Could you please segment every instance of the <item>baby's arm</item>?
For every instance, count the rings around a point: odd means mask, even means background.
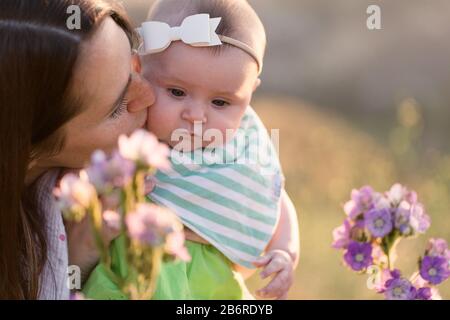
[[[299,236],[297,214],[294,205],[286,192],[283,188],[281,195],[280,204],[280,219],[277,225],[274,235],[266,249],[266,253],[273,252],[279,252],[277,250],[282,251],[288,254],[292,263],[293,269],[297,266],[299,258]],[[257,269],[249,269],[239,265],[234,265],[234,269],[242,275],[246,279],[253,275]],[[267,264],[258,264],[259,267]],[[266,256],[261,259],[262,260],[269,256]]]
[[[294,268],[297,267],[300,253],[300,246],[298,222],[296,210],[289,196],[283,188],[281,195],[280,212],[280,219],[276,229],[275,233],[266,250],[268,252],[275,250],[282,250],[288,253],[294,263]]]
[[[262,297],[269,298],[286,299],[288,291],[293,282],[293,273],[298,263],[300,250],[297,214],[293,204],[285,190],[283,190],[281,198],[280,219],[273,237],[266,250],[266,255],[264,256],[255,263],[256,267],[264,267],[260,277],[265,278],[274,275],[270,283],[265,288],[258,290],[257,294]]]

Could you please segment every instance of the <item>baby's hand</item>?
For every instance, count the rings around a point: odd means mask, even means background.
[[[262,298],[275,298],[279,300],[283,300],[287,299],[288,291],[293,283],[294,262],[291,257],[286,251],[280,250],[274,250],[268,252],[265,256],[254,262],[255,267],[264,268],[260,275],[263,280],[271,275],[274,275],[269,284],[265,287],[257,291],[256,294]]]
[[[154,177],[152,176],[148,176],[145,178],[144,185],[144,195],[148,195],[149,194],[153,191],[156,186],[156,181]]]

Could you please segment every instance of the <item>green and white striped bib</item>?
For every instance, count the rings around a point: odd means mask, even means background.
[[[178,215],[186,226],[211,243],[233,262],[249,268],[254,268],[252,262],[262,254],[272,237],[279,218],[279,199],[284,180],[277,154],[265,127],[253,109],[248,107],[234,138],[222,147],[211,149],[200,149],[187,153],[183,153],[172,150],[171,157],[172,169],[168,171],[159,171],[156,175],[157,182],[154,191],[148,195],[151,200],[172,210]]]

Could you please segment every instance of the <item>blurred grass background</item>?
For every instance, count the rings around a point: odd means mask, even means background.
[[[280,129],[280,155],[286,177],[286,188],[298,210],[301,235],[301,260],[289,299],[378,299],[383,298],[367,289],[366,277],[357,275],[341,265],[341,253],[331,248],[332,230],[344,220],[342,204],[349,199],[351,189],[370,184],[379,191],[387,190],[397,181],[417,191],[432,219],[432,227],[425,236],[403,241],[398,248],[400,258],[397,265],[407,274],[412,273],[429,237],[442,237],[450,241],[450,121],[450,2],[446,0],[421,1],[417,0],[377,1],[357,0],[250,0],[266,26],[269,42],[262,80],[263,84],[256,96],[253,105],[269,129]],[[136,25],[143,21],[153,0],[124,0],[124,4]],[[382,31],[369,31],[366,27],[366,9],[369,4],[379,4],[382,11]],[[450,298],[450,281],[439,287],[444,300]],[[255,275],[248,284],[253,291],[265,284]]]

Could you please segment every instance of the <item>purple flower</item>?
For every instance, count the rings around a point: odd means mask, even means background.
[[[413,229],[418,233],[425,233],[429,228],[431,224],[431,220],[429,216],[427,215],[423,206],[419,203],[412,205],[411,210],[410,223]]]
[[[383,251],[381,247],[378,245],[374,245],[372,251],[372,255],[374,263],[374,264],[379,265],[383,265],[387,266],[388,264],[388,260],[386,255]]]
[[[134,132],[130,137],[123,135],[119,137],[119,151],[122,157],[133,161],[141,165],[152,167],[159,169],[170,169],[170,163],[168,159],[170,150],[168,146],[159,142],[156,136],[145,130],[139,129]]]
[[[173,228],[167,218],[166,219],[167,212],[160,207],[152,204],[139,204],[135,212],[128,213],[126,217],[126,223],[130,237],[135,240],[143,244],[154,246],[159,246],[163,244],[166,236],[168,233],[172,232]]]
[[[373,208],[380,210],[383,209],[391,209],[391,205],[389,199],[384,195],[380,193],[376,192],[373,197]]]
[[[110,210],[107,210],[103,212],[103,220],[107,227],[108,227],[113,230],[118,231],[120,231],[122,223],[121,217],[120,214],[114,211]]]
[[[373,285],[373,289],[374,289],[379,293],[384,293],[386,289],[385,286],[388,280],[392,279],[393,278],[395,274],[392,272],[396,272],[396,270],[392,271],[386,268],[382,268],[377,276]],[[375,245],[374,250],[378,247],[376,246]]]
[[[413,235],[419,233],[425,233],[431,225],[430,217],[426,213],[424,208],[422,204],[416,203],[412,205],[406,201],[402,201],[398,206],[395,212],[395,226],[403,235],[408,236]]]
[[[410,210],[409,206],[406,202],[402,202],[396,210],[395,213],[395,227],[399,230],[402,235],[407,236],[413,235],[414,231],[410,223]],[[407,204],[407,207],[403,206]]]
[[[96,198],[96,192],[93,186],[87,181],[73,174],[67,174],[61,179],[60,183],[59,188],[55,189],[54,193],[61,201],[69,207],[75,204],[87,209],[91,204],[94,198]]]
[[[430,283],[434,285],[440,284],[447,279],[450,275],[449,267],[447,259],[445,257],[437,256],[425,256],[421,263],[420,270],[420,274],[422,278],[426,280]]]
[[[69,297],[69,300],[86,300],[85,296],[80,292],[73,292],[75,293],[71,293]]]
[[[336,249],[346,248],[350,241],[350,237],[351,225],[348,219],[346,219],[342,225],[333,230],[333,242],[332,247]]]
[[[184,244],[185,244],[185,237],[184,232],[180,231],[182,230],[178,230],[168,235],[166,244],[165,249],[167,253],[183,261],[188,261],[192,260],[187,249]]]
[[[416,192],[408,190],[408,189],[400,184],[394,184],[391,188],[386,194],[391,203],[394,207],[398,206],[402,201],[407,201],[409,204],[414,205],[417,201],[417,196]]]
[[[431,288],[427,287],[424,287],[419,289],[418,288],[417,293],[415,299],[418,300],[432,300],[432,293]]]
[[[400,278],[401,276],[401,274],[400,270],[396,269],[395,269],[391,271],[390,270],[391,277],[394,278]]]
[[[96,188],[99,193],[108,193],[111,189],[115,187],[119,188],[130,182],[134,174],[135,168],[134,162],[123,158],[118,152],[114,152],[112,156],[108,158],[103,151],[96,151],[91,158],[91,166],[86,171],[90,181]]]
[[[344,259],[348,266],[349,266],[356,271],[360,271],[366,268],[371,265],[373,261],[372,256],[372,247],[370,243],[364,243],[353,241],[348,245],[347,251],[344,256]]]
[[[420,295],[419,296],[419,292],[421,289],[428,288],[431,295],[430,300],[442,300],[442,298],[437,288],[432,286],[425,280],[419,275],[415,277],[414,276],[414,280],[413,284],[416,288],[420,288],[418,291],[418,296],[415,298],[419,300],[424,299],[427,296],[428,290],[426,290]]]
[[[351,220],[355,220],[359,215],[372,208],[374,204],[374,190],[369,186],[365,186],[358,190],[354,189],[351,193],[351,200],[347,202],[344,206],[344,210]]]
[[[429,240],[426,251],[426,255],[431,256],[439,256],[446,257],[448,254],[448,246],[446,240],[442,239],[435,239],[433,238]]]
[[[387,300],[414,300],[416,297],[416,290],[414,286],[407,279],[401,278],[399,274],[396,274],[394,277],[386,282],[385,287],[384,295]]]
[[[397,279],[401,278],[401,272],[397,269],[391,270],[386,268],[381,270],[380,277],[379,281],[380,281],[378,288],[376,288],[379,293],[385,293],[388,284],[390,284],[389,280]]]
[[[61,180],[58,188],[55,188],[53,192],[57,200],[58,205],[66,218],[78,222],[84,218],[87,211],[97,198],[97,194],[95,188],[87,180],[73,174],[66,174]]]
[[[365,214],[365,223],[366,227],[369,231],[374,237],[383,237],[390,233],[393,228],[392,217],[391,213],[389,209],[383,209],[379,210],[375,209],[372,209]]]
[[[156,246],[163,246],[166,252],[169,254],[186,261],[190,259],[189,255],[184,245],[184,239],[183,226],[176,216],[171,211],[153,204],[138,204],[136,211],[128,214],[125,219],[130,238],[144,245]]]

